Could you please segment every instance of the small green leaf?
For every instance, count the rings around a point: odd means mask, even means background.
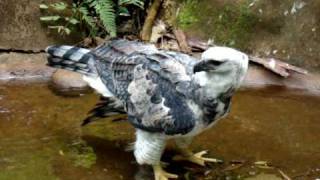
[[[122,16],[130,16],[130,14],[127,8],[125,7],[119,7],[119,15]]]
[[[60,19],[62,17],[58,16],[44,16],[39,18],[41,19],[39,20],[44,21],[56,21]]]
[[[70,35],[71,31],[69,28],[65,27],[64,26],[63,31],[68,35]]]
[[[63,34],[62,29],[64,28],[62,27],[58,27],[57,31],[58,29],[58,33]]]
[[[144,1],[142,0],[120,0],[119,3],[120,6],[124,6],[133,5],[140,7],[142,10],[144,7]]]
[[[78,24],[79,22],[80,24],[80,21],[74,18],[65,17],[64,20],[74,25]]]
[[[64,26],[48,26],[49,29],[60,29]]]
[[[72,31],[68,28],[64,26],[48,26],[49,29],[57,29],[58,33],[63,34],[67,34],[68,36],[71,32]]]
[[[74,18],[71,18],[67,21],[74,25],[78,24],[79,23],[81,22],[79,21],[78,20]]]
[[[45,4],[40,4],[39,7],[41,9],[48,9],[49,7]]]
[[[62,2],[59,2],[51,4],[51,8],[52,6],[55,10],[60,11],[65,10],[66,9],[68,5],[66,3]]]

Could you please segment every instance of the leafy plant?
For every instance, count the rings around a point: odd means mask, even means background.
[[[97,14],[98,14],[103,25],[106,29],[112,38],[116,36],[116,27],[115,18],[116,18],[113,1],[111,0],[93,0],[90,2],[90,6],[94,8]]]
[[[64,35],[68,35],[75,31],[76,29],[80,28],[80,30],[87,32],[86,36],[91,36],[104,35],[108,34],[112,37],[117,36],[116,16],[130,16],[129,10],[126,8],[131,5],[140,8],[144,8],[144,0],[119,0],[117,5],[111,0],[82,0],[81,2],[75,3],[71,6],[63,2],[60,2],[48,4],[40,4],[40,8],[48,15],[40,17],[41,21],[47,24],[49,29],[56,29],[60,34]],[[118,11],[116,12],[115,8],[118,8]]]
[[[49,23],[48,28],[51,29],[57,29],[58,32],[62,34],[70,34],[71,31],[69,27],[65,25],[58,25],[58,21],[64,21],[67,23],[73,24],[77,24],[78,22],[79,21],[73,18],[65,17],[64,17],[60,15],[47,15],[49,16],[44,16],[40,17],[40,20],[44,22]],[[66,10],[67,6],[68,5],[62,2],[57,2],[59,3],[54,3],[49,5],[43,4],[40,5],[40,9],[47,10],[52,9],[50,10],[57,11],[62,11]],[[53,23],[51,24],[48,22],[56,22],[55,23]],[[57,23],[57,25],[53,25],[53,24]]]

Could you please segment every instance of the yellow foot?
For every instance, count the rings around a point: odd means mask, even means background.
[[[179,177],[175,174],[168,173],[162,169],[161,165],[160,164],[158,165],[154,165],[153,168],[154,172],[155,180],[167,180],[172,178],[175,179]]]
[[[188,151],[186,152],[184,152],[183,155],[178,155],[173,158],[173,160],[179,161],[182,160],[186,160],[199,165],[204,166],[205,166],[206,161],[207,162],[220,163],[224,162],[222,160],[211,158],[206,158],[202,156],[208,153],[206,152],[208,151],[202,151],[194,154]]]

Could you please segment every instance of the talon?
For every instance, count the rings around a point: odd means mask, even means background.
[[[167,172],[163,170],[160,164],[156,165],[153,166],[154,172],[155,180],[162,180],[175,179],[179,177],[175,174],[172,174]]]
[[[206,158],[202,156],[208,153],[208,151],[202,151],[194,154],[189,151],[185,151],[184,153],[183,151],[183,155],[178,155],[173,158],[173,160],[177,160],[178,161],[182,160],[186,160],[202,166],[205,166],[206,161],[207,162],[220,163],[224,162],[222,160],[211,158]]]

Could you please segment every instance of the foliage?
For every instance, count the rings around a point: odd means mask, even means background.
[[[185,29],[186,29],[191,25],[197,22],[198,20],[198,19],[195,14],[195,10],[197,10],[197,6],[198,2],[197,0],[186,0],[182,2],[182,5],[181,10],[177,19],[179,26]]]
[[[258,19],[252,10],[249,5],[253,0],[245,0],[238,4],[225,2],[223,0],[219,5],[218,3],[214,5],[210,4],[211,1],[192,0],[180,0],[182,4],[177,20],[178,26],[185,30],[189,32],[196,32],[202,34],[206,38],[210,38],[214,39],[215,43],[234,47],[239,48],[245,47],[247,42],[248,43],[252,33],[258,21]]]
[[[140,8],[144,8],[144,0],[119,0],[117,5],[111,0],[83,0],[73,4],[69,5],[63,2],[60,2],[48,4],[40,4],[40,9],[47,15],[40,17],[40,21],[41,21],[47,24],[49,29],[56,29],[59,34],[64,35],[68,35],[74,32],[76,32],[79,27],[81,32],[86,32],[85,36],[102,36],[108,34],[112,37],[114,37],[117,35],[117,31],[116,20],[117,16],[131,16],[127,7],[132,5]],[[116,12],[116,8],[120,10]]]
[[[249,8],[248,4],[243,4],[238,6],[238,8],[233,7],[235,6],[229,5],[225,5],[224,9],[220,12],[219,17],[219,18],[214,21],[215,25],[217,31],[216,40],[221,42],[230,46],[238,47],[242,47],[244,43],[248,42],[249,37],[252,32],[257,21],[257,19]]]
[[[90,2],[90,6],[94,8],[97,13],[100,17],[100,19],[103,25],[112,37],[115,37],[116,35],[116,26],[115,19],[116,17],[114,9],[114,5],[112,1],[113,0],[94,0]]]

